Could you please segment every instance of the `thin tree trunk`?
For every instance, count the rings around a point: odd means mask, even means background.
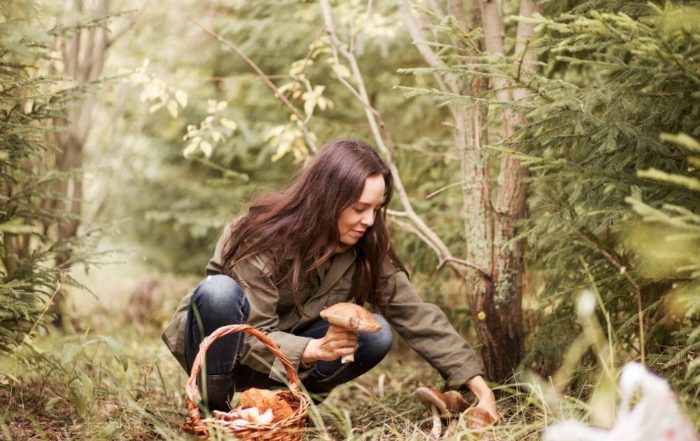
[[[57,149],[55,164],[57,170],[72,174],[57,184],[55,189],[60,198],[50,202],[54,208],[62,210],[71,216],[57,223],[58,240],[69,240],[77,236],[81,221],[82,210],[83,182],[82,168],[85,142],[90,132],[92,113],[95,103],[95,98],[89,95],[80,101],[74,103],[67,119],[55,121],[55,125],[65,128],[51,138]],[[99,26],[77,30],[68,41],[58,38],[57,45],[62,56],[65,76],[80,84],[85,84],[99,79],[102,74],[109,44],[107,30]],[[92,14],[97,18],[107,17],[109,11],[109,0],[96,0]],[[65,7],[77,15],[85,13],[83,0],[66,0]],[[64,299],[64,295],[57,295],[52,310],[57,316],[57,323],[61,321]],[[57,258],[57,266],[69,266],[72,255],[69,250]]]
[[[523,245],[521,241],[514,240],[516,235],[516,223],[526,215],[526,183],[527,171],[513,156],[506,156],[501,160],[498,182],[499,191],[495,204],[495,218],[493,252],[493,261],[495,262],[493,299],[490,303],[499,318],[490,321],[486,319],[490,334],[496,334],[501,347],[495,350],[487,348],[483,357],[494,367],[488,367],[492,374],[499,378],[505,378],[510,375],[523,356],[523,335],[522,298],[523,276]],[[482,12],[484,19],[484,33],[488,52],[503,54],[503,25],[493,1],[484,1]],[[520,22],[517,31],[516,56],[523,54],[523,64],[530,68],[534,61],[534,55],[524,53],[528,39],[532,36],[534,29],[533,25]],[[515,99],[522,100],[526,95],[523,89],[517,89],[512,94],[505,81],[498,79],[493,82],[499,102],[511,102]],[[514,115],[506,109],[503,115],[502,135],[504,140],[509,138],[523,119],[523,115]],[[530,16],[537,9],[533,0],[522,0],[520,6],[520,16]]]
[[[465,108],[454,105],[449,107],[454,121],[454,139],[461,158],[463,209],[466,243],[466,261],[471,262],[477,270],[471,267],[466,268],[465,279],[469,291],[467,297],[478,337],[482,347],[481,353],[487,375],[492,380],[503,381],[512,375],[523,355],[522,296],[522,244],[514,242],[516,222],[525,215],[525,171],[516,160],[507,157],[502,160],[498,180],[498,195],[493,203],[488,156],[484,148],[487,138],[486,125],[488,109]],[[481,26],[484,32],[482,51],[497,55],[504,55],[504,29],[499,3],[494,0],[476,0],[471,2],[470,11],[465,15],[462,0],[448,0],[447,9],[465,28],[466,33]],[[420,29],[406,0],[397,0],[408,29],[420,53],[431,67],[442,70],[444,63],[425,42]],[[441,90],[447,93],[481,96],[487,87],[486,80],[476,79],[467,84],[458,84],[447,76],[435,72],[436,81]],[[511,92],[509,81],[504,78],[495,78],[490,81],[498,102],[507,103],[526,98],[523,91]],[[505,140],[511,136],[522,117],[507,109],[502,112],[501,138]],[[525,53],[524,49],[534,30],[531,24],[518,23],[516,54]],[[521,5],[521,15],[528,16],[536,9],[533,0],[524,0]],[[535,59],[528,54],[521,63],[530,67]],[[466,69],[478,70],[479,66],[475,65]]]

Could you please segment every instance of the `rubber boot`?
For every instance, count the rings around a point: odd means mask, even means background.
[[[214,410],[228,412],[230,409],[230,400],[234,393],[234,384],[231,374],[221,374],[219,375],[207,375],[206,380],[207,392],[206,405],[210,412]]]

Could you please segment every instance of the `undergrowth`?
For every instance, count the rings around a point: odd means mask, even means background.
[[[99,329],[102,335],[89,331],[78,334],[58,336],[47,335],[26,343],[13,355],[0,360],[0,440],[194,440],[179,428],[185,420],[184,373],[163,345],[155,328],[118,325]],[[428,413],[414,397],[412,392],[419,386],[442,387],[442,381],[429,365],[399,345],[378,367],[359,379],[336,389],[323,404],[310,408],[306,434],[307,440],[401,440],[430,439],[431,420]],[[468,430],[461,419],[449,440],[491,439],[504,440],[539,440],[544,428],[557,421],[572,418],[598,425],[611,424],[605,418],[614,414],[615,393],[613,381],[606,381],[607,373],[593,369],[577,373],[593,380],[586,386],[562,395],[551,381],[545,381],[532,374],[495,388],[502,422],[488,437]],[[698,424],[698,409],[691,397],[679,396],[681,403]],[[220,436],[211,439],[227,439]]]

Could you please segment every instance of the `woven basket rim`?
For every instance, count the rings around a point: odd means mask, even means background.
[[[186,388],[187,418],[182,428],[189,433],[204,436],[208,436],[207,425],[214,424],[236,435],[240,432],[278,432],[295,431],[304,432],[302,425],[308,415],[309,398],[302,392],[298,375],[288,358],[271,339],[253,326],[244,324],[221,326],[200,342],[199,352],[194,360]],[[197,404],[200,400],[195,399],[199,396],[197,381],[201,368],[202,360],[211,344],[219,338],[237,332],[242,332],[252,335],[262,342],[281,362],[285,368],[289,382],[288,389],[277,392],[286,396],[281,397],[293,407],[293,414],[272,423],[262,423],[250,422],[244,425],[234,425],[228,420],[213,415],[206,418],[202,418]],[[223,415],[229,412],[218,412]]]

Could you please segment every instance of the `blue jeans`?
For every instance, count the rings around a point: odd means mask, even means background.
[[[246,323],[249,313],[249,305],[244,292],[237,282],[225,275],[216,275],[208,277],[198,285],[193,294],[185,330],[185,353],[188,369],[190,370],[202,339],[221,326]],[[360,376],[378,364],[390,350],[393,338],[389,325],[382,316],[375,314],[375,318],[383,325],[381,330],[373,334],[359,333],[357,349],[354,362],[343,365],[339,359],[332,361],[318,361],[310,374],[301,381],[310,393],[325,395],[337,386]],[[207,375],[232,374],[235,390],[244,390],[252,387],[265,388],[284,387],[284,385],[269,378],[269,374],[256,371],[239,363],[238,359],[242,351],[244,334],[238,333],[219,338],[209,349],[206,355]],[[319,319],[303,329],[294,331],[296,335],[319,339],[325,335],[329,325],[325,320]]]

